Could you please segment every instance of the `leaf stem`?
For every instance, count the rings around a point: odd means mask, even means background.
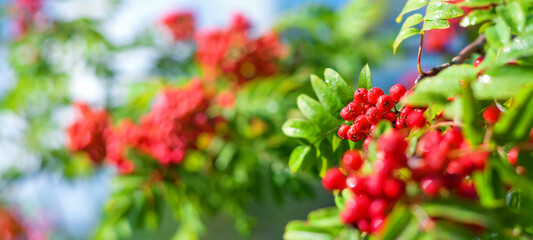
[[[424,31],[420,32],[420,36],[421,36],[419,48],[418,52],[417,61],[417,68],[419,75],[426,75],[426,73],[422,70],[421,65],[421,56],[423,47],[424,37]]]

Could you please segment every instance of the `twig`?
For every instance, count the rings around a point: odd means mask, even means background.
[[[461,50],[458,55],[453,58],[451,62],[446,63],[433,68],[433,69],[424,74],[420,74],[415,81],[415,84],[422,80],[424,78],[430,76],[435,76],[441,71],[451,66],[452,65],[461,64],[472,55],[472,54],[481,50],[486,41],[486,38],[484,34],[479,34],[478,38]]]
[[[424,36],[424,32],[421,32],[420,34],[421,38],[418,52],[417,61],[417,68],[419,75],[426,75],[426,73],[422,70],[421,65],[421,55],[423,47]]]

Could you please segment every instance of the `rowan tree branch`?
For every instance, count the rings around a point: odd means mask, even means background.
[[[415,81],[415,85],[416,84],[426,77],[438,75],[437,74],[441,71],[453,65],[465,63],[463,62],[470,57],[473,53],[478,52],[482,49],[486,41],[486,38],[484,34],[479,34],[478,38],[461,50],[458,55],[453,58],[452,57],[452,61],[435,67],[426,73],[420,74]]]

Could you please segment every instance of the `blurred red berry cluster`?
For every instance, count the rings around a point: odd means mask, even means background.
[[[38,17],[38,13],[40,12],[43,5],[43,0],[14,0],[14,9],[16,16],[15,24],[19,35],[24,36],[26,32],[30,29]]]
[[[109,163],[118,167],[120,173],[128,173],[134,170],[134,165],[131,160],[127,158],[126,152],[129,147],[155,158],[161,165],[177,164],[182,161],[188,148],[194,148],[196,139],[201,133],[214,131],[214,119],[210,119],[206,112],[212,98],[205,90],[201,82],[192,80],[187,86],[179,88],[168,88],[162,91],[155,101],[149,113],[141,117],[138,124],[125,120],[116,126],[111,127],[107,126],[107,114],[98,112],[106,117],[104,122],[104,117],[96,118],[94,111],[88,111],[69,128],[70,144],[74,150],[87,152],[93,160],[98,162],[106,158]],[[98,145],[98,149],[104,148],[99,155],[95,155],[94,160],[91,155],[94,145]]]
[[[14,217],[12,213],[6,209],[2,208],[0,208],[0,239],[6,240],[27,239],[23,237],[27,234],[25,234],[25,230],[18,220]]]
[[[269,32],[255,39],[251,39],[248,32],[251,26],[250,22],[243,16],[238,14],[233,17],[231,25],[224,29],[206,30],[199,32],[196,37],[197,48],[196,53],[197,60],[202,68],[205,77],[211,79],[222,76],[239,83],[261,76],[269,76],[273,74],[278,70],[277,61],[281,58],[283,51],[283,46],[277,34],[273,32]]]
[[[105,131],[107,130],[109,123],[109,117],[105,110],[100,110],[90,109],[88,105],[83,103],[75,103],[74,105],[79,114],[77,119],[67,130],[69,138],[68,148],[74,151],[83,151],[87,153],[91,161],[98,163],[102,161],[106,155],[106,148]]]
[[[160,22],[171,35],[174,41],[182,41],[191,39],[194,37],[195,29],[195,19],[193,13],[185,11],[181,12],[182,11],[175,11],[165,15],[161,18]]]

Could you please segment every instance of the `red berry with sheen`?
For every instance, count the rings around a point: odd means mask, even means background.
[[[361,141],[364,135],[354,126],[356,125],[352,125],[349,130],[347,135],[349,140],[356,142]]]
[[[426,120],[424,116],[423,117],[423,112],[416,111],[412,111],[407,117],[406,122],[408,127],[413,128],[421,128],[425,126],[426,122]]]
[[[438,195],[440,190],[443,186],[443,182],[440,178],[432,177],[428,177],[430,178],[426,178],[422,179],[421,183],[421,188],[424,193],[428,196],[433,197]]]
[[[371,107],[366,111],[366,115],[369,121],[373,124],[377,124],[381,119],[383,114],[382,115],[382,110],[381,110],[376,107]]]
[[[349,107],[345,107],[341,110],[340,114],[343,119],[347,121],[352,121],[358,116],[352,111],[351,111]]]
[[[401,197],[405,191],[405,184],[403,181],[396,179],[388,179],[384,181],[383,186],[383,191],[384,195],[393,200],[397,199]]]
[[[494,105],[489,105],[488,108],[487,106],[483,112],[483,117],[486,122],[490,124],[493,124],[497,122],[501,114],[501,112],[497,106],[493,104]]]
[[[370,224],[370,231],[372,232],[376,232],[380,230],[385,220],[385,218],[383,217],[373,217]]]
[[[346,178],[346,186],[351,189],[354,194],[362,194],[366,192],[366,184],[365,186],[366,179],[365,177],[361,177],[354,174],[352,174]]]
[[[354,121],[354,125],[359,132],[365,133],[369,131],[371,127],[372,124],[371,123],[366,115],[359,115]]]
[[[393,97],[394,101],[399,102],[400,100],[406,92],[407,90],[404,86],[400,84],[396,84],[391,87],[389,91],[391,96]]]
[[[477,67],[483,62],[484,58],[484,56],[481,56],[479,57],[475,60],[473,65],[476,67]]]
[[[364,88],[358,88],[354,93],[354,100],[358,102],[359,103],[366,103],[368,101],[367,98],[367,93],[368,91]]]
[[[384,199],[379,198],[372,201],[369,208],[369,215],[372,216],[385,216],[388,204],[386,200]]]
[[[350,126],[348,125],[341,125],[341,126],[338,131],[338,136],[343,140],[347,140],[348,138],[348,132],[350,128]]]
[[[518,161],[519,149],[518,147],[514,147],[509,151],[507,155],[508,161],[512,166],[516,166]]]
[[[388,111],[389,111],[393,108],[395,103],[393,97],[392,97],[388,95],[381,95],[378,99],[376,104],[377,108],[385,112]]]
[[[337,168],[334,168],[327,170],[322,180],[322,184],[324,188],[331,191],[345,188],[345,177],[343,173]]]
[[[356,222],[358,223],[356,225],[358,229],[362,232],[370,232],[370,225],[369,221],[365,219],[362,219]]]
[[[375,87],[368,90],[367,94],[367,98],[369,103],[375,105],[377,102],[379,97],[385,94],[384,93],[380,88]]]
[[[357,150],[349,150],[343,154],[342,159],[341,158],[343,168],[346,170],[356,171],[360,169],[363,163],[363,159],[361,156],[360,152]]]

